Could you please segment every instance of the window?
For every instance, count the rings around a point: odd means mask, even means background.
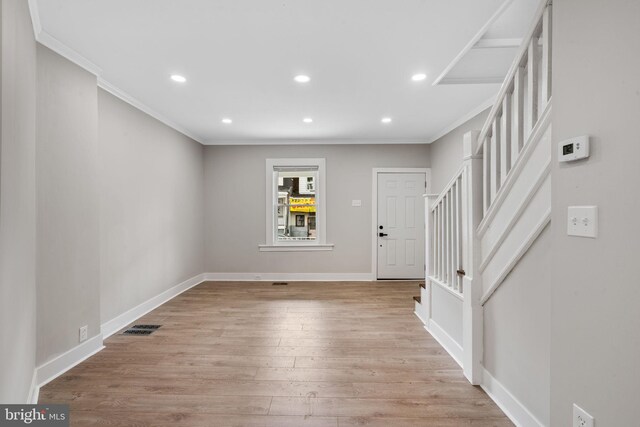
[[[266,216],[267,221],[266,244],[260,246],[260,251],[327,250],[331,250],[334,246],[325,242],[326,229],[324,181],[325,159],[266,159],[266,183],[267,193]]]

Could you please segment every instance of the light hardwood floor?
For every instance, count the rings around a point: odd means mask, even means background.
[[[75,426],[249,426],[253,427],[346,426],[402,427],[409,426],[512,426],[510,422],[481,389],[468,384],[459,367],[426,331],[413,313],[413,295],[419,295],[418,282],[326,283],[291,283],[287,286],[273,286],[269,283],[206,282],[184,293],[145,316],[136,323],[162,324],[161,329],[149,336],[127,336],[116,334],[105,341],[105,349],[44,387],[40,393],[40,403],[68,403],[71,407],[71,424]]]

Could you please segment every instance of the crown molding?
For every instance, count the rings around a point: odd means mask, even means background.
[[[386,139],[369,139],[365,138],[355,139],[338,139],[292,138],[274,139],[257,138],[255,139],[240,139],[218,140],[209,140],[203,143],[209,146],[240,146],[263,145],[369,145],[387,145],[410,144],[426,144],[430,141],[423,139],[406,139],[398,138],[394,139],[390,138]]]
[[[98,76],[97,81],[97,85],[102,89],[148,115],[188,137],[204,145],[206,145],[201,138],[193,134],[187,129],[171,120],[121,89],[101,77]]]
[[[31,17],[34,34],[35,39],[37,39],[42,29],[39,13],[37,2],[37,0],[28,0],[28,5]]]
[[[36,37],[36,41],[46,47],[84,69],[93,75],[98,76],[102,74],[102,69],[94,63],[76,51],[49,34],[45,31],[41,30]]]
[[[97,85],[101,88],[164,124],[170,127],[184,135],[202,144],[203,140],[192,133],[182,126],[174,122],[110,82],[101,77],[103,70],[97,65],[75,50],[65,44],[45,31],[42,27],[39,12],[37,0],[28,0],[28,4],[32,22],[35,40],[39,43],[48,48],[97,77]]]
[[[488,108],[492,107],[498,95],[494,95],[469,112],[446,127],[439,132],[433,137],[429,138],[426,142],[430,144],[441,138],[465,123]]]

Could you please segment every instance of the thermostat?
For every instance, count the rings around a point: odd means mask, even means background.
[[[560,142],[558,153],[558,158],[559,162],[567,162],[582,159],[589,157],[589,136],[582,136],[573,138]]]

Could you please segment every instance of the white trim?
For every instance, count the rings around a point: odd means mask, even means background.
[[[489,299],[502,283],[507,276],[513,269],[549,223],[551,219],[551,208],[549,208],[538,223],[517,250],[498,276],[484,294],[479,302],[483,307]]]
[[[526,209],[529,205],[542,186],[550,172],[551,168],[551,160],[549,159],[546,163],[542,173],[537,178],[533,185],[528,190],[525,198],[520,203],[515,213],[495,243],[479,266],[479,271],[482,273],[504,242],[514,227],[517,222],[524,213]]]
[[[437,77],[433,83],[433,86],[438,85],[455,66],[477,43],[488,30],[493,23],[499,18],[513,1],[514,0],[506,0],[473,37],[469,42],[462,50],[446,67],[441,74]]]
[[[463,368],[463,348],[441,327],[432,319],[429,319],[429,322],[424,327],[433,337],[450,355],[461,368]]]
[[[425,194],[429,194],[431,190],[431,168],[372,168],[372,201],[371,208],[372,216],[371,231],[372,235],[371,254],[371,276],[377,279],[377,260],[378,216],[377,206],[378,204],[378,174],[383,173],[424,173],[426,182]],[[427,253],[425,251],[425,267],[427,262],[426,257]],[[425,212],[425,219],[426,217],[426,210]]]
[[[464,295],[460,293],[455,291],[445,284],[436,278],[432,276],[427,277],[427,279],[431,282],[437,285],[444,290],[462,301],[464,301]]]
[[[427,143],[431,144],[454,130],[489,108],[493,105],[496,99],[496,96],[491,96],[491,97],[472,110],[443,129],[439,132],[435,134],[435,136],[428,139]]]
[[[522,43],[524,39],[518,38],[481,38],[471,49],[483,49],[506,48],[518,48]]]
[[[483,371],[483,379],[481,387],[487,394],[516,426],[523,427],[542,427],[545,425],[541,422],[502,384],[496,379],[484,368]]]
[[[500,84],[503,82],[504,78],[500,76],[490,76],[486,77],[471,77],[449,78],[445,78],[440,81],[439,85],[452,85],[475,84]]]
[[[310,244],[288,245],[262,245],[262,243],[259,247],[259,252],[292,252],[315,251],[332,251],[334,248],[334,244]]]
[[[28,5],[31,17],[34,34],[34,38],[37,40],[38,36],[42,31],[42,27],[38,9],[37,0],[28,0]]]
[[[419,303],[416,301],[414,301],[414,313],[423,324],[426,324],[426,322],[424,314],[424,308],[421,303]]]
[[[101,326],[101,334],[105,339],[122,329],[129,324],[180,294],[193,287],[205,281],[205,274],[200,274],[189,279],[171,288],[125,312],[108,321],[104,322]]]
[[[97,65],[79,53],[45,31],[41,30],[36,39],[39,43],[79,66],[95,76],[102,74],[102,69]]]
[[[98,86],[164,124],[192,139],[203,144],[203,140],[190,132],[185,128],[177,124],[158,112],[121,89],[110,83],[101,77],[103,70],[96,64],[78,52],[51,35],[42,28],[37,0],[28,0],[29,8],[35,37],[36,41],[96,76]]]
[[[39,395],[39,387],[37,381],[37,369],[34,369],[33,372],[29,393],[26,404],[37,404],[38,399]]]
[[[365,139],[367,138],[355,139],[338,139],[306,138],[284,138],[280,139],[274,138],[256,138],[254,139],[239,139],[217,140],[205,140],[202,145],[223,146],[242,146],[265,145],[269,146],[276,145],[365,145],[388,145],[409,144],[413,145],[418,144],[426,144],[430,142],[425,139],[381,138]]]
[[[262,273],[258,272],[252,273],[247,272],[235,273],[220,273],[204,273],[205,281],[236,281],[259,282],[287,281],[291,282],[320,281],[375,281],[376,279],[369,273]]]
[[[41,365],[35,369],[29,396],[29,403],[37,403],[40,388],[103,349],[103,339],[111,335],[143,315],[151,311],[181,293],[205,281],[205,274],[200,274],[172,288],[101,325],[101,333],[80,344],[55,358]]]
[[[492,220],[505,200],[511,189],[524,169],[538,144],[543,138],[548,127],[551,123],[551,116],[552,104],[550,100],[536,125],[532,131],[524,147],[515,163],[509,173],[504,183],[500,188],[493,202],[484,216],[477,230],[478,237],[482,238]]]
[[[192,133],[182,126],[174,122],[142,102],[101,77],[98,77],[97,82],[98,87],[106,91],[137,109],[143,112],[167,126],[188,137],[202,144],[203,144],[203,139]]]
[[[41,365],[36,369],[37,383],[40,388],[72,368],[103,349],[103,338],[101,332],[86,341],[76,346],[64,353]]]
[[[322,247],[327,246],[326,239],[326,158],[267,158],[265,161],[265,182],[266,186],[265,209],[265,218],[266,222],[265,237],[265,244],[258,244],[259,248],[265,247],[265,251],[275,251],[266,248],[276,247],[289,248],[282,251],[295,251],[294,247],[299,247],[301,251],[308,250],[303,248]],[[276,234],[277,219],[274,215],[277,201],[275,198],[277,190],[276,174],[274,172],[276,167],[306,167],[317,168],[315,193],[316,213],[316,241],[302,241],[298,243],[278,241]],[[317,250],[333,250],[328,248],[326,249],[314,249]]]

